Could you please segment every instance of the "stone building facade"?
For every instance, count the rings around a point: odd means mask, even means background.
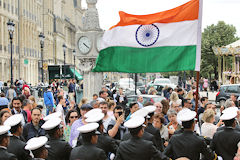
[[[81,13],[80,0],[0,0],[0,80],[5,82],[10,80],[10,44],[9,35],[6,22],[7,23],[10,18],[15,24],[15,29],[13,37],[13,78],[14,80],[21,78],[35,86],[41,79],[41,52],[39,35],[42,31],[45,36],[43,58],[44,65],[63,64],[64,60],[62,44],[65,43],[67,47],[66,56],[66,64],[73,64],[73,49],[75,49],[75,36],[77,29],[81,24]],[[48,73],[46,69],[44,72],[44,81],[48,81]],[[78,67],[79,62],[76,57],[76,68],[78,71]]]

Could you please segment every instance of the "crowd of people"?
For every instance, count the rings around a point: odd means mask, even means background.
[[[74,80],[69,80],[67,86],[68,90],[67,95],[60,85],[49,85],[44,93],[44,105],[39,105],[36,99],[29,91],[29,86],[23,83],[21,94],[14,94],[10,89],[6,92],[14,96],[5,97],[4,93],[1,93],[0,104],[0,159],[9,160],[27,160],[34,159],[61,160],[104,160],[109,159],[124,160],[179,159],[189,159],[193,160],[204,159],[221,159],[228,160],[232,159],[236,160],[240,160],[240,150],[239,113],[238,108],[240,103],[238,98],[233,94],[219,110],[216,108],[216,104],[208,101],[208,97],[201,97],[196,93],[194,85],[187,93],[182,87],[171,88],[166,86],[163,90],[164,100],[157,102],[149,101],[145,102],[142,96],[138,95],[137,101],[129,103],[123,89],[112,90],[104,86],[98,94],[94,94],[92,99],[82,98],[80,103],[76,104],[75,92],[76,88],[76,84]],[[154,88],[150,88],[152,94],[155,94]],[[198,107],[195,113],[196,103]],[[199,101],[197,102],[197,96],[199,96]]]

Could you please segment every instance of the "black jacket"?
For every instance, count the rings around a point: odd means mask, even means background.
[[[68,142],[65,141],[60,139],[56,139],[50,138],[47,144],[51,147],[46,149],[48,149],[48,156],[47,160],[69,160],[70,155],[72,148],[68,143]]]
[[[143,140],[142,138],[134,137],[133,137],[129,139],[129,140],[121,142],[119,148],[118,148],[115,160],[164,160],[168,158],[165,156],[159,151],[156,148],[151,141]]]
[[[14,154],[7,152],[7,150],[1,147],[0,150],[0,160],[17,160],[16,156]]]
[[[37,131],[32,122],[27,123],[24,127],[23,130],[23,136],[26,141],[27,141],[32,138],[34,137],[45,136],[45,130],[40,127],[44,124],[44,121],[42,120],[40,120],[39,124],[39,128]]]
[[[101,149],[96,147],[95,145],[91,144],[84,144],[79,147],[73,148],[73,149],[70,156],[70,160],[107,160],[107,158],[104,151]]]
[[[104,151],[106,155],[107,157],[109,153],[114,153],[115,155],[118,147],[116,144],[115,140],[112,138],[106,135],[100,134],[102,135],[98,135],[98,140],[96,146],[96,147],[101,149],[104,150]],[[81,135],[80,137],[81,133],[78,138],[77,146],[79,146],[83,145],[83,141]]]
[[[218,131],[214,134],[213,139],[211,145],[212,150],[214,150],[218,156],[220,156],[225,160],[232,160],[237,152],[238,147],[237,146],[237,145],[240,141],[240,132],[232,128],[225,127],[223,130]]]
[[[163,143],[162,140],[160,133],[160,131],[153,126],[152,123],[148,123],[148,125],[145,129],[145,132],[147,132],[153,135],[154,137],[154,141],[155,141],[154,143],[158,150],[163,151],[164,149]]]
[[[172,136],[167,147],[166,148],[164,152],[166,156],[171,157],[169,158],[176,159],[182,157],[186,157],[192,160],[199,160],[200,158],[200,154],[201,152],[204,156],[206,160],[213,160],[215,156],[211,149],[207,148],[207,145],[205,141],[202,137],[197,136],[194,132],[190,131],[183,131],[183,133],[175,134]]]
[[[30,160],[33,158],[30,156],[30,152],[29,151],[24,149],[24,148],[26,145],[26,143],[22,141],[17,137],[13,135],[13,136],[10,137],[10,142],[7,148],[7,151],[10,153],[14,153],[12,154],[16,155],[17,159],[20,160]]]

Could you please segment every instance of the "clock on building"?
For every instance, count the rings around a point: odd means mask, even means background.
[[[88,54],[92,47],[92,43],[90,39],[86,36],[82,36],[81,38],[80,36],[78,43],[78,47],[81,53],[81,54],[85,55]]]

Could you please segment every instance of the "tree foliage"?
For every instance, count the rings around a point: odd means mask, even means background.
[[[215,74],[215,78],[217,78],[217,73],[218,61],[217,57],[214,53],[212,48],[213,46],[217,46],[222,47],[220,46],[225,46],[238,40],[238,38],[236,35],[236,28],[232,25],[227,24],[223,21],[219,21],[216,26],[213,24],[204,29],[204,31],[202,34],[202,46],[201,50],[202,54],[201,63],[201,76],[206,77],[206,78],[210,76],[209,75],[213,73]]]

